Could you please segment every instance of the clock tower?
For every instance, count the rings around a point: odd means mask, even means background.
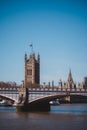
[[[35,53],[32,52],[29,57],[28,59],[26,52],[24,58],[25,65],[24,63],[24,85],[25,87],[29,87],[29,85],[33,85],[38,84],[39,86],[40,82],[40,57],[39,53],[36,59],[35,54]]]

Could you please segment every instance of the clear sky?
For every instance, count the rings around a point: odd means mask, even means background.
[[[47,83],[50,81],[54,80],[55,84],[57,84],[60,78],[64,81],[66,81],[68,77],[69,69],[71,69],[74,81],[78,82],[82,82],[84,77],[87,76],[87,1],[85,0],[0,0],[0,81],[16,81],[19,85],[24,78],[24,53],[26,52],[28,56],[31,52],[31,47],[30,49],[29,45],[32,41],[33,45],[33,49],[37,57],[38,52],[40,53],[41,61],[41,72],[40,70],[41,78],[41,83],[45,82]]]

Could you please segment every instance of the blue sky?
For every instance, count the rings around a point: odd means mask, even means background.
[[[24,78],[24,53],[26,52],[28,56],[31,52],[31,47],[30,49],[29,45],[32,41],[33,45],[33,49],[37,57],[38,52],[40,53],[41,61],[41,72],[40,70],[41,78],[41,84],[44,82],[48,83],[50,80],[50,83],[53,79],[56,85],[61,78],[64,81],[66,81],[68,77],[69,69],[71,69],[74,81],[77,82],[82,82],[84,77],[87,76],[87,4],[86,0],[0,0],[0,81],[16,81],[19,85]]]

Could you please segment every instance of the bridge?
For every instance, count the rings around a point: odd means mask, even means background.
[[[70,89],[60,88],[62,89],[56,88],[26,88],[22,87],[20,88],[16,87],[14,88],[0,88],[0,97],[2,97],[10,100],[15,102],[17,104],[17,108],[19,109],[21,108],[25,110],[25,111],[29,109],[30,110],[50,110],[50,106],[49,102],[56,99],[60,99],[66,97],[66,98],[72,96],[79,96],[87,98],[87,89],[77,89],[79,88],[74,89]]]

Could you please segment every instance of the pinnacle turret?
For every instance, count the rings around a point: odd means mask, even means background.
[[[68,78],[68,82],[72,82],[73,84],[72,72],[71,74],[71,70],[70,68]]]

